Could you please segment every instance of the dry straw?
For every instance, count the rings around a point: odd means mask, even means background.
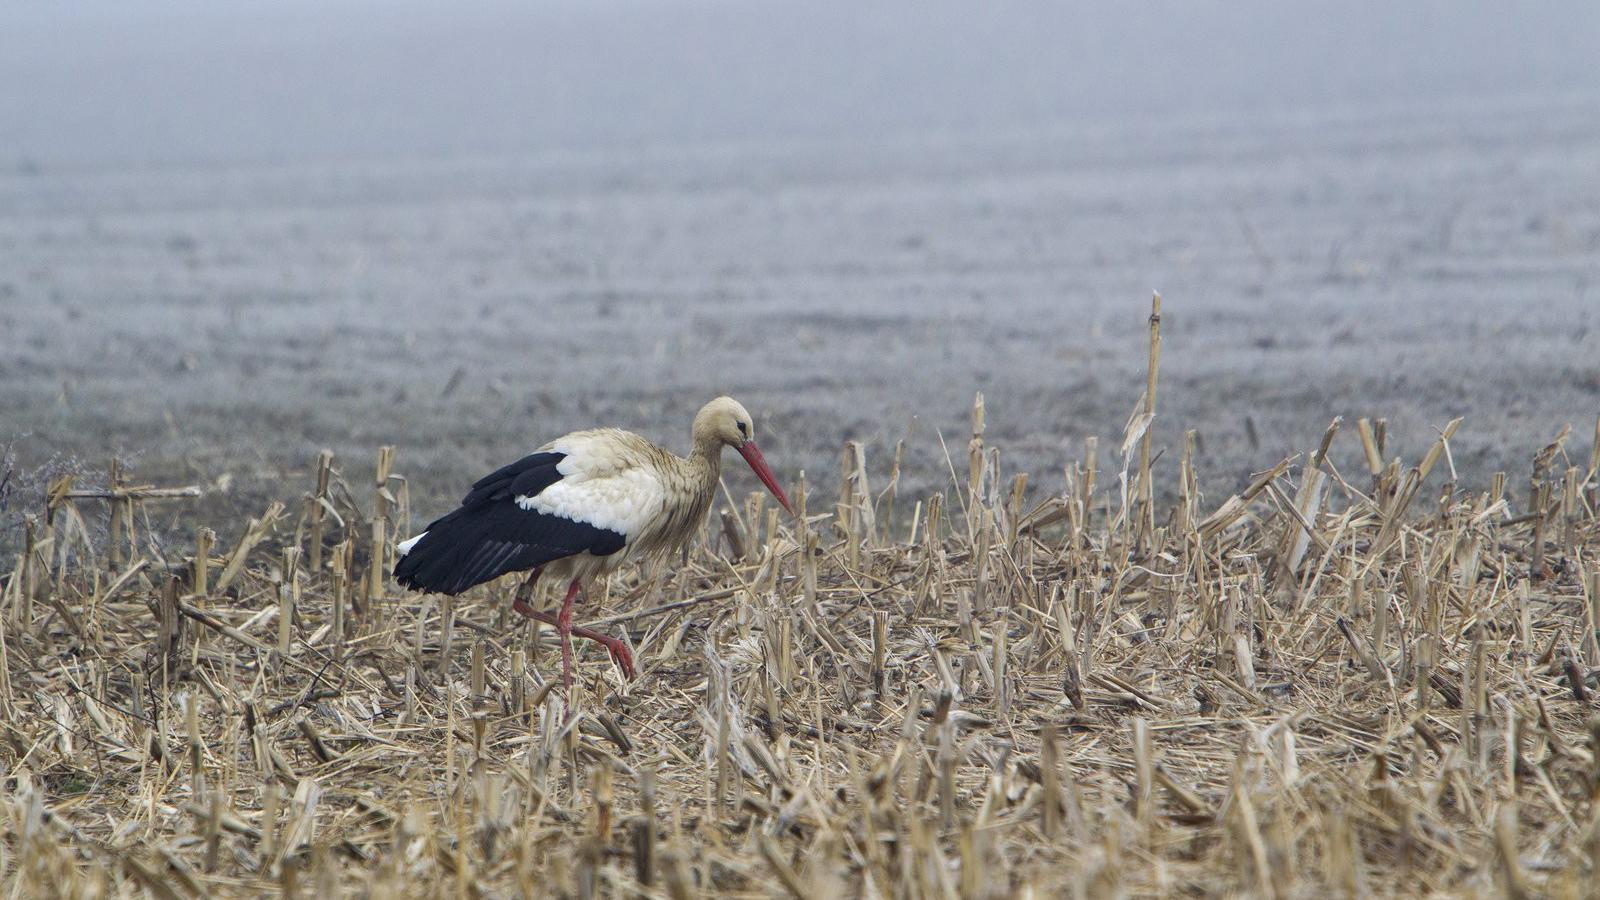
[[[837,504],[795,490],[804,518],[785,523],[763,501],[731,502],[687,557],[615,577],[592,625],[628,634],[643,677],[624,685],[603,654],[583,646],[570,718],[552,679],[553,634],[508,614],[511,585],[490,585],[447,604],[397,594],[385,576],[408,512],[393,450],[384,449],[368,491],[352,491],[330,453],[315,460],[297,523],[276,502],[257,518],[199,531],[194,559],[175,558],[150,539],[143,507],[190,493],[132,485],[119,465],[102,493],[54,485],[0,589],[0,753],[5,763],[3,885],[9,896],[247,896],[361,891],[371,896],[1089,896],[1166,894],[1582,896],[1596,880],[1600,722],[1595,716],[1600,594],[1597,452],[1569,456],[1565,432],[1520,476],[1474,494],[1454,484],[1450,423],[1416,467],[1387,456],[1385,421],[1365,419],[1258,475],[1234,498],[1200,497],[1193,432],[1174,459],[1154,452],[1160,301],[1153,312],[1146,393],[1124,437],[1121,485],[1100,487],[1094,441],[1051,496],[1028,508],[1024,481],[1003,482],[978,400],[964,478],[892,515],[900,456],[874,496],[863,445],[845,451]],[[1329,454],[1342,435],[1363,471],[1340,472]],[[93,546],[84,518],[110,515],[110,544]]]

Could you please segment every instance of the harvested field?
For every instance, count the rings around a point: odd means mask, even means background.
[[[509,614],[510,583],[449,600],[402,595],[383,577],[410,513],[403,459],[321,460],[303,498],[284,497],[247,524],[177,520],[199,549],[188,556],[151,537],[149,509],[185,503],[112,480],[109,493],[54,485],[1,592],[0,752],[6,761],[3,887],[10,893],[170,897],[359,892],[375,896],[1065,896],[1582,895],[1595,876],[1600,720],[1595,718],[1600,619],[1600,453],[1565,431],[1522,470],[1476,493],[1456,488],[1451,421],[1419,461],[1392,458],[1383,422],[1334,423],[1312,455],[1288,455],[1221,504],[1200,497],[1192,436],[1152,470],[1147,427],[1156,392],[1114,447],[1121,472],[1100,470],[1093,445],[1041,504],[997,466],[978,404],[969,442],[939,452],[952,488],[912,497],[847,447],[838,483],[797,485],[798,522],[784,522],[761,494],[729,502],[685,561],[615,576],[596,622],[630,635],[642,677],[625,685],[598,648],[579,644],[580,682],[568,708],[553,685],[554,634]],[[1346,454],[1371,463],[1351,472],[1334,464]]]

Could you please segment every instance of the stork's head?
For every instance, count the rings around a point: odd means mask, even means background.
[[[723,395],[707,403],[696,415],[693,426],[693,437],[697,446],[711,447],[730,446],[740,453],[757,476],[788,512],[793,513],[789,500],[766,463],[754,440],[754,423],[749,413],[739,402]]]

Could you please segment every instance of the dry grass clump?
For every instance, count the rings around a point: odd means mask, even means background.
[[[1023,475],[1007,480],[984,437],[981,400],[957,488],[913,503],[870,485],[861,447],[847,448],[839,491],[796,490],[803,519],[789,524],[759,494],[727,506],[688,558],[613,579],[601,626],[629,634],[643,674],[624,685],[600,649],[579,643],[580,683],[564,716],[552,631],[509,615],[509,584],[453,600],[399,595],[386,580],[394,536],[407,530],[404,484],[386,450],[375,481],[352,489],[326,454],[296,516],[275,505],[224,542],[198,528],[193,559],[158,558],[139,527],[141,506],[169,497],[120,479],[90,497],[57,483],[0,595],[0,752],[5,760],[3,885],[9,895],[232,896],[364,893],[374,896],[879,896],[1584,894],[1595,877],[1600,581],[1597,456],[1574,465],[1563,435],[1535,460],[1526,502],[1513,504],[1503,477],[1481,495],[1455,489],[1447,428],[1416,467],[1385,459],[1382,422],[1356,427],[1368,471],[1342,474],[1328,458],[1338,421],[1312,454],[1287,458],[1215,508],[1196,495],[1192,439],[1177,454],[1174,483],[1153,489],[1147,431],[1155,405],[1151,394],[1128,427],[1120,476],[1072,466],[1063,491],[1030,510]],[[93,547],[83,517],[96,504],[112,508],[111,544]]]

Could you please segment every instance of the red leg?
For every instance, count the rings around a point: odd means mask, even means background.
[[[581,588],[580,580],[574,579],[570,585],[555,623],[556,629],[561,642],[563,687],[569,695],[572,683],[571,670],[571,647],[572,621],[575,599]]]
[[[572,602],[581,585],[574,580],[563,603],[563,613],[566,617],[566,634],[599,642],[606,647],[613,661],[619,666],[625,677],[631,680],[637,676],[631,653],[624,641],[590,629],[571,625]],[[519,588],[513,601],[513,610],[522,616],[556,626],[558,633],[562,632],[563,625],[560,615],[534,610],[528,603],[540,570],[535,570]],[[562,636],[564,683],[570,688],[570,641],[568,637]]]
[[[575,626],[571,630],[572,635],[601,643],[606,647],[611,657],[627,678],[631,680],[637,676],[630,651],[623,640],[583,627]],[[528,618],[554,625],[558,624],[558,617],[553,613],[533,610],[525,605],[518,607],[514,605],[515,610]]]

